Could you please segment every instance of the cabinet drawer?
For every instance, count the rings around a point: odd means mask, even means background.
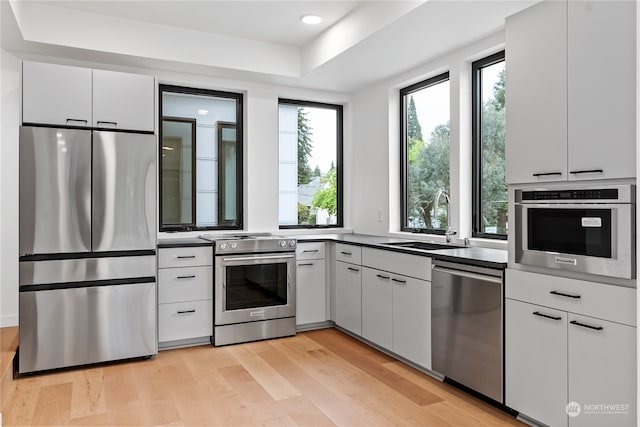
[[[213,300],[196,301],[167,304],[160,304],[158,308],[159,332],[159,342],[173,341],[208,336],[212,336],[213,322]]]
[[[213,298],[213,267],[209,266],[197,267],[174,268],[160,269],[158,272],[158,300],[160,304],[187,301],[193,301]]]
[[[507,298],[528,302],[570,312],[634,326],[636,325],[636,289],[567,278],[507,269],[506,273],[505,294]]]
[[[336,260],[350,263],[355,264],[361,264],[362,254],[362,248],[358,246],[342,244],[336,244]]]
[[[400,253],[398,252],[366,248],[362,248],[362,265],[394,273],[416,278],[423,280],[431,280],[431,258]]]
[[[309,243],[299,243],[296,250],[296,256],[297,260],[316,259],[325,259],[325,242],[311,242]]]
[[[213,254],[212,247],[208,246],[203,247],[188,247],[166,248],[162,248],[158,250],[158,264],[159,268],[183,267],[200,266],[209,266],[213,265]]]

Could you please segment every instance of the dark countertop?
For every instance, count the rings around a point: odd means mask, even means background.
[[[197,237],[190,238],[184,238],[158,239],[157,244],[158,248],[187,247],[210,246],[213,244],[211,242]]]
[[[506,269],[508,260],[507,250],[477,247],[455,248],[449,249],[427,250],[393,246],[387,244],[392,243],[406,241],[413,241],[418,239],[404,239],[358,234],[319,234],[317,235],[300,235],[292,236],[302,243],[307,242],[328,241],[387,250],[415,255],[430,257],[434,259],[443,260],[477,266],[498,269]]]

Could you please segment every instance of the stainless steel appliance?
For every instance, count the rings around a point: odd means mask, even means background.
[[[212,341],[215,346],[286,336],[295,335],[296,268],[295,259],[296,240],[283,237],[264,235],[256,235],[234,236],[227,239],[215,241],[214,252],[215,275],[214,294],[214,334]]]
[[[568,187],[525,190],[521,189],[515,191],[515,262],[525,265],[627,279],[635,279],[635,185],[608,185],[575,187],[575,183]]]
[[[19,371],[24,373],[126,358],[157,354],[156,323],[156,144],[154,135],[64,128],[21,127],[19,154],[20,169],[19,316],[20,338]]]
[[[431,318],[432,356],[432,370],[454,381],[472,389],[500,403],[504,403],[503,378],[504,374],[503,329],[503,271],[499,270],[442,261],[434,261],[432,272]]]

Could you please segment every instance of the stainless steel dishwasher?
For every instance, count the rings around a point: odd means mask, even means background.
[[[432,370],[454,381],[504,404],[503,388],[503,270],[486,268],[435,260],[432,272],[431,321],[432,347]]]

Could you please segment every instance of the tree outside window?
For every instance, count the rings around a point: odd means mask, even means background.
[[[401,90],[402,109],[401,114],[403,130],[402,134],[403,216],[402,230],[417,230],[442,233],[446,230],[448,222],[446,205],[440,205],[438,210],[434,211],[436,194],[440,189],[449,192],[450,165],[449,160],[450,145],[449,118],[449,83],[448,72]]]

